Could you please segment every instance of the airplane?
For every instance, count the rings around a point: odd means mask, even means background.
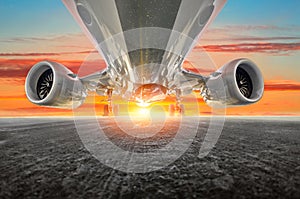
[[[43,61],[36,64],[30,69],[26,78],[25,87],[26,95],[30,102],[42,106],[59,108],[74,109],[81,105],[90,91],[95,91],[98,95],[107,97],[107,103],[104,109],[105,115],[110,115],[113,108],[112,96],[117,95],[128,101],[134,101],[141,106],[146,106],[154,102],[160,101],[171,95],[176,97],[176,104],[170,104],[170,112],[184,113],[181,97],[197,90],[209,106],[240,106],[255,103],[262,98],[264,90],[264,83],[262,75],[255,63],[248,59],[242,58],[231,61],[216,71],[206,76],[183,69],[183,63],[189,53],[197,43],[203,31],[213,20],[221,10],[227,0],[84,0],[61,0],[87,36],[104,59],[107,66],[104,70],[82,77],[80,77],[61,64],[50,61]]]

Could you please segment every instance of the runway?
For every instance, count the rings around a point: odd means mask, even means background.
[[[76,128],[73,118],[0,118],[0,173],[1,179],[0,198],[300,198],[300,118],[253,118],[249,117],[243,118],[230,117],[226,118],[222,133],[217,143],[207,156],[203,158],[198,157],[200,148],[207,128],[209,124],[209,119],[200,118],[191,118],[191,122],[199,122],[198,130],[188,149],[174,162],[162,169],[146,173],[127,173],[110,168],[93,157],[84,146],[76,132]],[[111,118],[100,117],[99,121],[101,126],[105,128],[108,137],[115,145],[125,150],[145,153],[165,146],[172,141],[178,128],[171,119],[161,131],[153,137],[149,137],[142,140],[130,137],[122,132]],[[92,131],[88,118],[79,124],[86,129]]]

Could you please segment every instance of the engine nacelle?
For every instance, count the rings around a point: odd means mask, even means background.
[[[264,83],[262,75],[258,67],[251,61],[247,59],[237,59],[228,63],[211,75],[206,84],[208,90],[204,96],[205,101],[211,106],[232,106],[245,105],[257,102],[262,98],[264,90]]]
[[[26,94],[28,99],[33,103],[38,105],[51,107],[62,108],[67,108],[71,109],[79,107],[84,101],[86,96],[86,90],[80,79],[64,66],[58,63],[46,61],[44,61],[36,64],[31,68],[26,78],[25,87]]]

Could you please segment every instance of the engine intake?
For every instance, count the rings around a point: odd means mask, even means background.
[[[204,97],[207,103],[212,106],[220,105],[233,106],[244,105],[254,103],[258,101],[262,98],[264,90],[264,83],[262,75],[260,71],[256,65],[251,61],[247,59],[237,59],[228,63],[221,68],[216,72],[211,75],[206,84],[208,90]]]
[[[36,64],[31,68],[26,78],[25,89],[26,95],[30,102],[39,105],[60,108],[67,108],[71,109],[79,107],[84,101],[86,96],[86,90],[80,79],[64,66],[60,64],[55,62],[44,61]]]

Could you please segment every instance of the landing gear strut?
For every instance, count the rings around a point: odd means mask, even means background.
[[[180,93],[181,94],[180,90],[176,90],[176,102],[174,106],[174,104],[170,104],[169,109],[169,115],[172,116],[179,116],[184,115],[184,106],[185,105],[181,104],[181,99],[180,95],[181,97]]]
[[[106,93],[108,98],[107,100],[108,104],[105,104],[104,107],[103,116],[112,116],[113,114],[112,99],[112,95],[113,89],[107,89],[107,93]]]

